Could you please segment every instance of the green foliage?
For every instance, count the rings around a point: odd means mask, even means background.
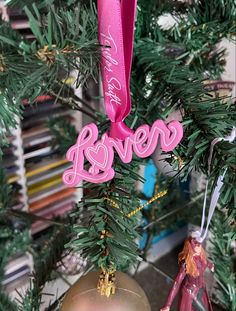
[[[193,169],[207,174],[208,168],[208,160],[211,142],[214,138],[229,135],[233,126],[236,122],[235,106],[229,98],[225,104],[221,98],[213,99],[204,87],[203,80],[218,78],[223,71],[225,51],[216,49],[217,45],[223,37],[230,38],[236,34],[235,17],[235,5],[233,1],[193,1],[193,5],[189,5],[185,15],[180,14],[180,8],[167,9],[171,2],[164,1],[162,5],[158,5],[154,11],[155,1],[139,1],[140,8],[136,28],[135,55],[132,76],[132,90],[135,116],[138,117],[138,123],[150,123],[159,117],[165,117],[178,108],[183,119],[184,131],[184,138],[168,160],[172,165],[176,165],[180,156],[185,165],[178,174],[185,179]],[[211,169],[210,184],[213,189],[219,175],[227,168],[224,184],[221,194],[222,203],[227,213],[226,222],[231,222],[235,217],[236,197],[235,193],[236,183],[235,177],[236,157],[236,145],[222,141],[215,148]],[[228,288],[227,281],[228,276],[233,274],[232,256],[227,257],[227,262],[223,263],[219,256],[214,255],[215,264],[220,267],[221,272],[217,276],[217,281],[220,285],[220,300],[228,311],[235,302],[231,292],[233,289],[231,280]],[[159,24],[159,16],[164,12],[171,12],[175,18],[176,24],[168,29],[163,29]],[[214,250],[215,254],[218,252],[217,244],[224,231],[228,232],[228,243],[235,229],[229,226],[228,231],[222,223],[221,233],[215,236]],[[166,222],[167,227],[171,226],[171,217]],[[156,228],[154,226],[148,233],[152,235]],[[212,230],[217,230],[214,225]],[[194,202],[197,206],[199,202]]]
[[[224,38],[234,39],[236,31],[236,9],[234,0],[226,0],[220,1],[216,0],[204,1],[192,1],[192,4],[183,4],[173,1],[161,1],[162,3],[152,0],[151,1],[139,0],[140,9],[137,24],[136,40],[150,38],[159,44],[171,45],[175,44],[178,50],[182,49],[182,53],[177,57],[189,66],[190,69],[199,73],[204,73],[212,78],[219,78],[223,70],[225,64],[223,56],[225,52],[217,49],[217,44]],[[175,25],[166,29],[161,26],[159,18],[164,13],[171,13],[175,20]]]
[[[196,24],[212,22],[213,21],[218,21],[224,23],[232,23],[235,27],[236,25],[235,19],[236,15],[236,10],[235,1],[233,0],[223,0],[225,1],[211,0],[206,1],[202,0],[198,1],[197,0],[193,0],[193,3],[188,13],[193,19]],[[228,32],[226,32],[230,35],[232,34]]]
[[[9,23],[4,23],[0,20],[0,146],[7,142],[6,137],[6,131],[8,132],[12,128],[16,127],[17,123],[17,116],[21,116],[21,106],[18,100],[16,100],[16,95],[23,86],[25,80],[25,76],[27,76],[27,71],[26,67],[22,63],[22,56],[18,55],[17,46],[21,39],[19,34],[11,29]]]
[[[0,171],[0,256],[0,280],[2,280],[5,272],[6,265],[12,257],[23,254],[28,251],[31,252],[34,257],[34,277],[31,282],[30,287],[26,292],[19,292],[20,297],[17,301],[17,305],[11,301],[9,297],[4,294],[2,287],[0,283],[0,310],[3,311],[7,310],[12,311],[38,311],[42,302],[44,293],[42,291],[46,282],[52,280],[52,271],[56,270],[58,263],[61,259],[65,244],[68,243],[71,238],[71,227],[76,220],[72,216],[70,220],[66,219],[57,222],[54,222],[49,239],[44,242],[40,249],[36,248],[33,242],[30,238],[29,229],[26,225],[32,222],[39,220],[36,216],[32,217],[25,213],[21,212],[14,212],[9,208],[12,195],[12,189],[7,183],[6,175],[2,169]]]
[[[16,219],[9,217],[8,213],[11,200],[12,192],[11,186],[8,185],[5,173],[3,169],[0,169],[0,229],[1,227],[0,234],[0,281],[3,279],[5,272],[6,265],[10,259],[14,256],[20,255],[25,252],[29,249],[30,241],[28,230],[29,229],[19,228],[16,223]],[[1,282],[0,283],[0,310],[3,311],[7,310],[12,311],[17,310],[15,303],[5,294],[4,294]]]
[[[212,258],[215,264],[215,276],[217,284],[217,289],[216,298],[227,310],[236,311],[236,291],[235,293],[236,275],[233,265],[233,247],[232,243],[236,240],[236,228],[235,221],[230,222],[227,216],[224,211],[219,211],[215,214],[213,222],[212,231],[213,235],[211,240],[213,247],[211,253]]]
[[[80,203],[78,203],[79,211],[73,216],[81,218],[81,223],[74,225],[73,231],[77,238],[67,245],[77,251],[82,251],[83,256],[90,259],[91,263],[96,267],[100,267],[109,268],[111,265],[117,269],[122,269],[127,268],[130,264],[134,264],[137,258],[137,246],[135,241],[138,237],[135,227],[137,224],[137,215],[128,219],[127,214],[139,206],[139,202],[135,188],[135,181],[140,178],[136,172],[138,167],[134,160],[128,167],[123,164],[116,158],[116,176],[112,181],[99,185],[89,187]],[[117,206],[114,206],[114,201]]]
[[[0,234],[0,281],[4,274],[6,264],[11,257],[26,251],[28,248],[30,242],[29,239],[28,230],[16,227],[18,226],[13,222],[17,221],[13,218],[10,218],[8,212],[10,206],[12,191],[11,187],[7,183],[5,172],[0,168],[0,186],[1,184],[0,191],[0,229],[1,227]]]
[[[141,41],[136,46],[136,62],[135,66],[136,74],[133,78],[135,82],[133,82],[134,87],[140,89],[140,93],[133,91],[135,95],[136,115],[138,115],[140,123],[146,122],[151,123],[160,116],[165,117],[178,108],[183,116],[184,138],[179,147],[177,147],[174,153],[179,156],[184,161],[185,165],[181,173],[185,177],[194,168],[207,173],[207,156],[212,139],[216,137],[222,137],[230,133],[232,126],[235,122],[235,105],[229,101],[228,104],[223,104],[221,99],[213,99],[204,87],[201,80],[201,76],[191,71],[181,60],[169,55],[164,47],[150,40]],[[217,148],[217,152],[221,154],[214,164],[215,169],[220,168],[223,170],[225,166],[233,167],[235,147],[231,144],[227,143],[221,143]],[[228,171],[232,179],[233,177],[232,171]],[[141,78],[139,72],[143,73]],[[222,157],[225,160],[223,165]],[[161,107],[157,110],[158,105]]]
[[[17,304],[18,302],[17,309],[19,311],[40,311],[41,301],[41,291],[42,289],[34,287],[35,286],[31,283],[29,288],[30,289],[23,293],[19,293],[20,297],[21,298],[17,299]]]
[[[21,232],[17,229],[10,228],[7,225],[3,226],[1,221],[0,246],[1,244],[0,261],[0,278],[4,276],[5,267],[10,258],[17,255],[21,254],[25,252],[29,249],[30,240],[29,237],[28,230],[22,230],[22,232]]]
[[[70,121],[63,119],[58,118],[54,118],[49,120],[49,127],[53,135],[53,138],[51,142],[52,148],[58,152],[58,154],[64,155],[71,145],[73,145],[76,140],[77,136],[77,133],[75,128],[71,123]]]
[[[233,0],[192,1],[188,4],[177,1],[140,0],[136,25],[135,44],[131,86],[133,103],[132,112],[127,119],[127,124],[136,127],[144,123],[150,123],[160,117],[164,118],[177,109],[182,113],[185,136],[168,161],[176,166],[179,156],[185,164],[179,175],[186,179],[193,168],[207,174],[209,152],[212,139],[228,135],[235,120],[235,107],[230,101],[223,103],[222,99],[213,99],[203,84],[204,79],[219,78],[224,66],[225,51],[215,49],[222,38],[230,38],[236,33],[235,18],[235,5]],[[35,40],[31,42],[18,35],[16,31],[11,30],[9,24],[1,22],[0,31],[0,77],[0,88],[1,96],[0,104],[1,134],[3,138],[9,128],[16,125],[15,116],[21,116],[21,100],[26,97],[32,104],[38,95],[48,93],[72,108],[88,113],[98,121],[101,131],[108,130],[108,123],[88,106],[65,92],[66,87],[62,82],[73,69],[78,70],[76,85],[84,82],[91,76],[97,78],[97,63],[99,55],[97,40],[97,18],[93,2],[85,6],[76,0],[58,1],[51,0],[37,1],[7,0],[7,4],[21,6],[27,15]],[[100,185],[84,184],[84,195],[76,210],[70,216],[72,227],[63,226],[57,227],[46,245],[39,253],[35,253],[41,261],[36,261],[35,276],[30,289],[22,297],[18,310],[31,311],[38,311],[42,298],[43,284],[51,278],[51,273],[62,253],[64,245],[81,252],[94,266],[107,268],[112,265],[119,269],[125,268],[138,258],[136,241],[138,237],[138,217],[128,218],[127,213],[139,206],[139,198],[136,192],[136,183],[140,178],[137,172],[140,163],[135,158],[130,165],[125,165],[116,157],[115,162],[116,177],[111,181]],[[235,217],[236,181],[235,145],[221,141],[215,148],[210,179],[210,183],[213,187],[219,175],[227,168],[227,172],[221,196],[224,209],[225,222],[216,222],[213,227],[215,237],[213,255],[218,270],[217,275],[221,302],[228,309],[235,305],[235,296],[233,290],[234,276],[229,244],[231,238],[235,238],[231,221]],[[66,121],[52,120],[49,124],[54,134],[53,147],[62,153],[75,142],[76,132]],[[0,274],[2,274],[8,256],[17,247],[25,249],[21,243],[23,236],[12,237],[17,231],[9,229],[9,218],[5,217],[1,239],[7,251],[0,266]],[[159,23],[162,13],[171,13],[177,24],[165,30]],[[2,195],[2,205],[5,209],[9,198],[7,190],[4,185]],[[161,227],[155,226],[151,234],[157,232]],[[156,217],[164,217],[163,210]],[[174,219],[170,216],[166,224]],[[114,207],[113,201],[119,207]],[[12,303],[7,300],[6,304]]]
[[[0,172],[0,186],[1,184],[0,191],[0,213],[5,213],[6,209],[10,207],[9,206],[11,202],[11,196],[12,188],[11,186],[7,184],[7,180],[5,172],[1,167]]]
[[[0,111],[1,141],[7,131],[12,127],[16,127],[16,116],[21,116],[22,99],[28,98],[29,103],[33,103],[36,97],[57,89],[59,94],[65,86],[61,81],[67,78],[72,70],[77,70],[76,85],[82,84],[91,76],[97,76],[97,65],[99,53],[97,41],[97,31],[96,12],[92,3],[89,5],[80,5],[75,7],[66,7],[54,6],[54,3],[47,2],[47,11],[43,10],[35,4],[23,7],[29,21],[30,28],[35,37],[32,42],[20,36],[17,31],[12,30],[9,24],[1,21],[0,26]]]
[[[76,6],[82,2],[81,0],[37,0],[33,2],[34,3],[36,4],[37,8],[42,9],[44,9],[53,4],[56,4],[61,7],[63,6],[67,8],[69,8],[75,6]],[[14,7],[23,8],[26,6],[30,7],[32,4],[32,2],[31,0],[5,0],[5,5]]]
[[[137,245],[135,241],[139,236],[135,228],[137,225],[137,217],[128,218],[126,215],[132,210],[139,206],[140,201],[135,186],[136,181],[141,178],[137,173],[139,167],[139,163],[136,159],[128,166],[123,164],[117,157],[115,166],[116,174],[115,178],[111,181],[100,185],[93,185],[89,184],[84,186],[84,195],[82,200],[77,205],[77,210],[70,215],[74,219],[80,219],[80,223],[73,225],[73,236],[78,237],[70,242],[68,246],[76,251],[80,251],[84,257],[89,259],[94,266],[107,268],[111,265],[119,269],[123,269],[128,267],[132,263],[134,264],[137,258]],[[55,119],[50,121],[50,127],[54,135],[53,146],[60,146],[60,151],[64,152],[67,147],[75,143],[76,135],[75,129],[66,121]],[[120,208],[113,207],[114,201]],[[103,234],[104,230],[107,233]],[[105,131],[108,129],[101,129]]]
[[[5,293],[0,291],[0,311],[17,311],[17,306]]]
[[[19,311],[40,311],[40,306],[43,300],[43,296],[47,293],[43,293],[43,287],[47,281],[52,280],[52,271],[56,270],[59,261],[61,260],[64,249],[64,245],[70,240],[71,234],[70,223],[68,220],[65,226],[62,222],[60,226],[55,226],[52,230],[51,236],[44,243],[40,250],[36,250],[34,253],[35,263],[34,272],[34,276],[31,282],[31,286],[25,293],[21,293],[21,296],[19,300]]]
[[[181,192],[181,184],[178,179],[173,182],[170,178],[166,179],[160,172],[157,176],[155,188],[151,196],[155,196],[158,193],[162,191],[167,190],[167,194],[163,197],[155,201],[148,205],[148,208],[143,210],[142,213],[147,222],[146,228],[150,228],[149,232],[153,236],[160,234],[164,230],[173,230],[177,229],[186,217],[189,211],[186,205],[186,200]],[[151,198],[145,198],[145,201],[147,201]],[[182,209],[184,205],[187,208]],[[146,230],[144,226],[145,232]],[[165,216],[168,215],[168,217]]]

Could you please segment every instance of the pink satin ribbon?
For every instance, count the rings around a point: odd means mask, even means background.
[[[103,82],[104,98],[105,106],[107,114],[111,122],[110,137],[123,140],[127,137],[133,134],[133,131],[124,124],[124,119],[130,112],[131,108],[130,85],[130,76],[132,60],[133,46],[134,28],[137,0],[98,0],[98,13],[99,35],[99,42],[102,46],[101,69]]]

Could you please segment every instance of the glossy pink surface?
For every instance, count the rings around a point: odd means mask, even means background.
[[[95,183],[101,183],[112,179],[115,173],[112,167],[114,157],[114,153],[116,151],[122,162],[127,163],[131,162],[134,153],[141,158],[149,157],[155,149],[158,143],[160,143],[162,150],[166,152],[172,151],[179,143],[183,135],[183,129],[181,124],[177,121],[173,121],[166,125],[162,120],[156,120],[151,128],[147,125],[140,126],[135,132],[123,141],[109,137],[107,133],[103,134],[101,139],[98,141],[98,130],[96,125],[92,123],[83,128],[78,137],[76,144],[69,149],[66,156],[69,161],[73,162],[73,167],[64,172],[63,177],[64,183],[70,187],[74,187],[78,185],[79,182],[83,180]],[[85,167],[85,163],[86,159],[90,165],[86,171]]]

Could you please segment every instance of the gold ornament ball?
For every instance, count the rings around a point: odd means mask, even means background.
[[[105,296],[101,296],[97,289],[100,272],[96,271],[97,272],[91,272],[79,279],[70,289],[66,295],[63,302],[61,307],[61,311],[152,311],[145,293],[135,280],[128,276],[128,275],[121,272],[116,272],[116,293],[108,298]]]

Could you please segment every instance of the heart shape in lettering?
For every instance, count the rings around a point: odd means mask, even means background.
[[[100,143],[99,143],[94,147],[89,147],[87,148],[85,153],[86,155],[86,157],[93,167],[97,167],[103,170],[107,167],[108,161],[108,152],[107,148],[104,144]]]

